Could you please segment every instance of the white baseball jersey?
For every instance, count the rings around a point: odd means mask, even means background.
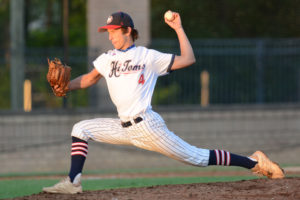
[[[151,109],[151,100],[157,78],[163,75],[168,74],[173,63],[175,55],[163,53],[143,47],[137,47],[133,46],[125,51],[115,50],[110,51],[99,56],[94,62],[94,66],[106,80],[110,95],[117,108],[120,119],[106,118],[100,118],[85,120],[75,124],[72,131],[72,136],[79,138],[86,141],[90,139],[100,142],[123,145],[131,145],[159,153],[188,164],[200,166],[208,166],[209,150],[198,148],[189,144],[169,130],[160,115]],[[131,121],[131,125],[124,127],[121,126],[121,122]],[[141,117],[143,121],[135,122],[136,117]]]
[[[94,61],[94,66],[98,71],[106,80],[111,98],[117,109],[120,118],[126,120],[126,119],[137,115],[151,108],[151,101],[154,89],[158,76],[164,75],[168,73],[174,60],[174,55],[162,53],[155,50],[148,49],[144,47],[137,47],[133,46],[125,51],[117,50],[115,49],[101,55]]]

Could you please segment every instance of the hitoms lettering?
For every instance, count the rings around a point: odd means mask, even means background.
[[[126,60],[123,64],[118,61],[112,61],[111,64],[111,71],[109,75],[110,78],[114,76],[114,77],[118,77],[122,74],[126,74],[135,73],[142,70],[146,68],[145,64],[141,65],[132,65],[131,62],[133,60]]]

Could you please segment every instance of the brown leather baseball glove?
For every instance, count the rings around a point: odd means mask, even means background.
[[[52,89],[54,94],[59,97],[63,97],[66,96],[66,92],[67,93],[71,75],[71,67],[68,66],[63,64],[62,63],[58,58],[53,59],[55,60],[49,60],[48,58],[48,65],[49,67],[47,75],[47,79]]]

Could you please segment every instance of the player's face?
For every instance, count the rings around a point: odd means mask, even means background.
[[[130,39],[130,33],[123,33],[122,29],[108,29],[107,31],[109,35],[109,39],[112,43],[115,49],[121,49],[125,50],[126,49],[132,45],[132,41]]]

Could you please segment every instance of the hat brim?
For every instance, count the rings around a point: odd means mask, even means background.
[[[120,25],[105,25],[107,26],[103,26],[98,28],[98,32],[104,32],[108,30],[106,29],[115,29],[123,27]]]

